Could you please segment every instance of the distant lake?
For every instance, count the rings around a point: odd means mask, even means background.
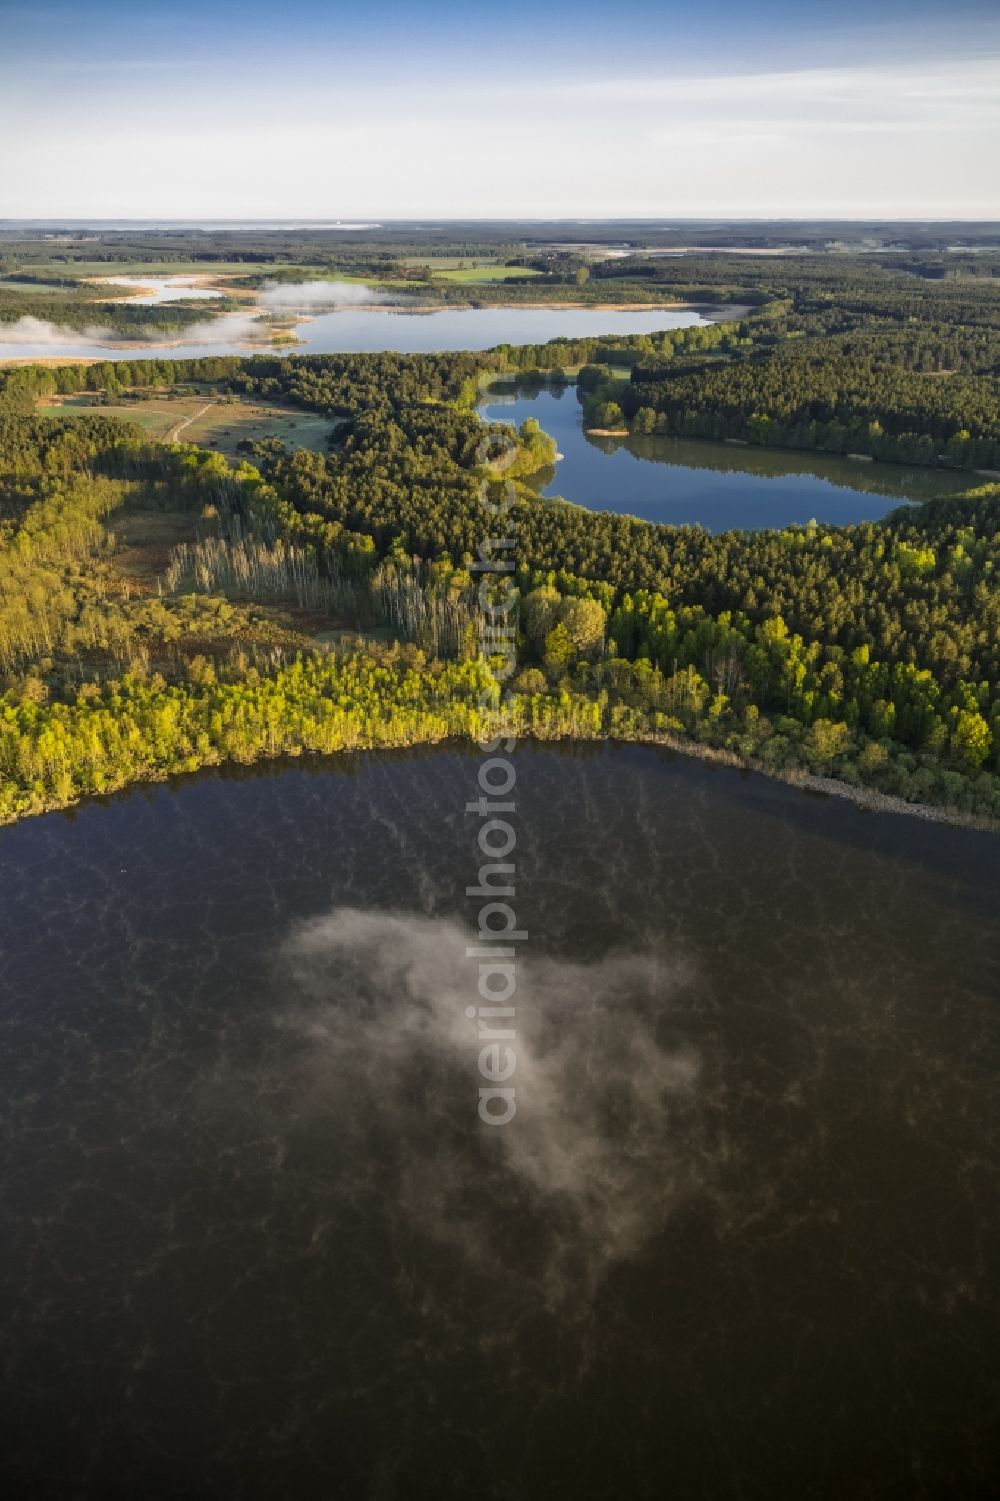
[[[452,350],[484,350],[501,343],[537,343],[552,339],[640,333],[703,325],[725,315],[726,309],[705,310],[669,308],[625,312],[605,308],[514,307],[448,308],[428,313],[384,309],[352,308],[322,313],[296,325],[297,344],[280,347],[277,352],[287,354],[396,351],[403,353],[425,353]],[[265,328],[255,313],[238,312],[206,320],[174,343],[148,340],[142,345],[101,338],[29,319],[0,325],[0,361],[85,357],[106,359],[167,358],[196,358],[216,354],[275,354],[275,348],[258,342]]]
[[[541,343],[558,338],[637,334],[702,325],[712,320],[692,308],[619,311],[604,308],[514,307],[493,307],[476,309],[446,309],[431,313],[353,309],[323,314],[298,326],[295,335],[307,345],[297,352],[310,353],[347,351],[421,353],[449,350],[485,350],[502,343],[522,344]]]
[[[201,278],[174,275],[162,277],[137,275],[123,275],[95,278],[94,284],[112,289],[119,287],[135,290],[135,294],[125,299],[129,305],[153,305],[185,300],[201,300],[221,298],[222,291],[196,286],[196,281]]]
[[[536,477],[535,486],[542,495],[666,524],[700,524],[712,531],[773,528],[816,521],[839,525],[877,519],[906,500],[923,500],[960,491],[979,481],[969,472],[850,460],[839,456],[783,451],[705,441],[658,437],[600,438],[585,433],[575,386],[529,390],[512,387],[489,391],[478,409],[484,418],[519,424],[531,416],[555,439],[562,457],[554,468]]]
[[[477,756],[461,746],[202,775],[0,829],[0,1025],[3,1031],[0,1300],[5,1375],[3,1475],[15,1501],[209,1501],[885,1501],[986,1501],[996,1469],[1000,1368],[1000,1011],[1000,842],[988,835],[878,813],[642,746],[522,747],[517,752],[517,915],[527,933],[517,987],[518,1115],[500,1131],[479,1125],[475,964],[465,956],[478,904],[463,895],[475,875]]]

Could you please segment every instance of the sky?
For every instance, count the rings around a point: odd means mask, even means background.
[[[709,217],[1000,218],[1000,6],[981,0],[842,0],[835,5],[785,0],[507,0],[501,5],[449,0],[352,0],[143,0],[0,0],[0,218],[300,219]]]

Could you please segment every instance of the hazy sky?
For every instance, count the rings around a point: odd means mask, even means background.
[[[228,217],[773,216],[1000,217],[1000,9],[990,0],[841,0],[832,7],[804,0],[575,0],[571,3],[382,0],[342,5],[335,0],[74,0],[0,1],[0,217]]]

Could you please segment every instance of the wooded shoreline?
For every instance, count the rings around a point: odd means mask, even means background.
[[[838,799],[872,813],[908,816],[927,822],[992,834],[1000,834],[1000,822],[942,806],[908,801],[865,786],[854,786],[834,778],[819,776],[797,768],[775,769],[759,761],[743,758],[728,750],[701,744],[693,739],[661,733],[635,735],[571,736],[519,736],[523,742],[538,745],[644,745],[660,748],[705,764],[757,775],[805,793]],[[97,806],[140,789],[182,784],[214,771],[225,772],[250,767],[264,768],[277,763],[336,761],[345,756],[395,754],[411,750],[442,749],[451,744],[472,746],[475,741],[455,741],[453,736],[445,735],[390,743],[361,743],[341,751],[263,752],[251,761],[231,759],[209,760],[189,771],[170,770],[129,780],[102,793],[92,794],[22,814],[12,819],[0,819],[0,831],[26,821],[59,813],[72,816],[89,806]]]

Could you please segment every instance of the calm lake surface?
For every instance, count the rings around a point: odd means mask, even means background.
[[[488,393],[479,410],[486,419],[518,423],[532,416],[555,438],[562,457],[554,468],[537,476],[536,487],[545,496],[559,496],[590,508],[634,515],[652,521],[670,524],[698,523],[713,531],[771,528],[817,521],[840,525],[879,518],[906,500],[922,500],[963,490],[982,481],[967,472],[854,461],[832,455],[804,454],[658,436],[619,438],[592,437],[585,433],[575,386],[561,388],[496,390]]]
[[[298,343],[281,351],[294,354],[395,351],[406,353],[488,349],[499,343],[540,343],[555,338],[641,333],[705,324],[713,320],[692,308],[618,312],[607,308],[506,308],[450,309],[429,313],[353,308],[319,314],[295,326]],[[26,318],[14,324],[0,325],[0,361],[94,355],[113,360],[138,357],[136,348],[111,339],[97,338]],[[261,339],[261,326],[255,314],[236,312],[205,321],[175,343],[148,341],[141,347],[152,356],[192,358],[215,354],[275,353],[272,347],[248,344],[248,340]],[[713,310],[716,318],[726,315],[722,308]]]
[[[659,309],[640,311],[619,311],[603,308],[530,308],[496,307],[477,309],[446,309],[435,313],[374,312],[361,309],[322,314],[298,326],[295,335],[307,345],[300,353],[394,350],[403,353],[423,353],[444,350],[486,350],[500,343],[539,343],[558,338],[644,333],[705,324],[711,320],[693,309]]]
[[[466,957],[478,821],[464,814],[480,763],[458,748],[202,777],[0,830],[4,1154],[0,1168],[6,1493],[21,1499],[174,1497],[551,1501],[988,1498],[1000,1476],[1000,1015],[1000,843],[988,836],[855,809],[645,747],[518,750],[517,917],[530,934],[518,972],[518,1116],[499,1131],[477,1123],[474,965]]]

